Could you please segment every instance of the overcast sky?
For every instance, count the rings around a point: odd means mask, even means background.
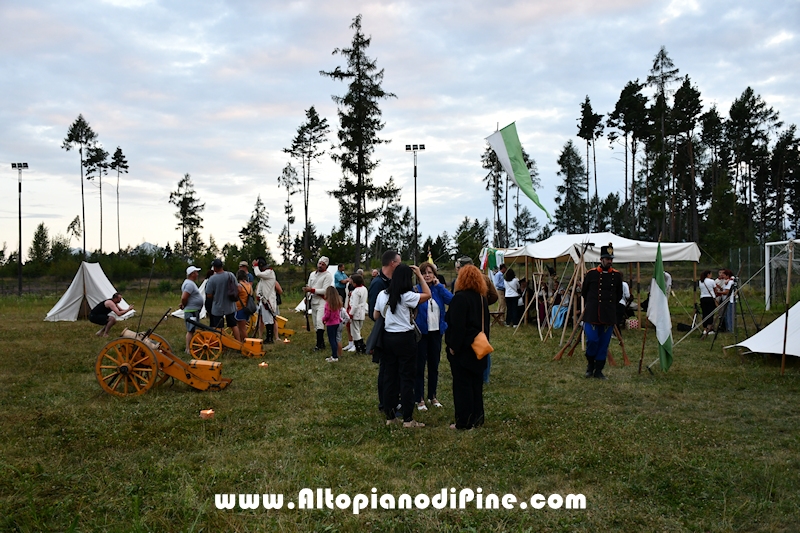
[[[78,152],[60,148],[71,123],[82,113],[110,154],[120,145],[131,167],[120,181],[121,246],[151,242],[163,245],[180,239],[169,195],[185,172],[191,175],[201,200],[205,203],[203,238],[212,234],[219,245],[236,241],[260,193],[270,215],[272,253],[278,258],[277,237],[285,221],[277,178],[288,159],[284,152],[311,105],[332,124],[332,141],[339,124],[331,95],[344,93],[346,85],[318,75],[345,63],[332,50],[350,45],[352,19],[361,12],[363,31],[373,39],[368,53],[385,70],[384,89],[398,96],[381,104],[385,126],[381,136],[392,142],[378,147],[374,181],[382,185],[391,175],[402,188],[402,203],[413,207],[413,157],[404,151],[405,144],[424,143],[427,149],[418,158],[418,210],[422,237],[453,232],[464,216],[492,219],[491,195],[483,187],[480,160],[487,135],[515,120],[523,146],[536,160],[543,185],[538,194],[551,213],[555,210],[556,160],[565,142],[576,137],[580,105],[588,94],[596,113],[609,113],[627,81],[646,78],[655,55],[663,45],[677,68],[699,88],[706,109],[714,103],[725,116],[731,103],[750,85],[788,124],[800,122],[800,3],[796,0],[641,1],[629,0],[357,2],[345,1],[158,1],[138,0],[76,1],[3,0],[0,4],[0,124],[0,240],[12,251],[17,248],[17,175],[9,163],[25,161],[31,166],[23,177],[23,245],[25,258],[36,224],[44,221],[52,234],[63,233],[81,208]],[[338,224],[338,206],[326,193],[338,186],[339,170],[326,154],[314,168],[310,204],[312,222],[325,234]],[[597,150],[600,196],[623,189],[623,155],[602,139]],[[107,176],[103,186],[104,250],[116,250],[116,176]],[[87,248],[96,249],[100,243],[99,190],[90,182],[86,184]],[[303,202],[297,194],[294,205],[300,229]],[[524,200],[541,222],[545,214]]]

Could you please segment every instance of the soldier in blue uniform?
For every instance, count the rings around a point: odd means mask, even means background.
[[[584,329],[586,336],[586,349],[587,369],[585,374],[586,378],[594,377],[600,379],[606,379],[602,372],[605,365],[609,345],[616,323],[617,303],[622,297],[622,273],[612,268],[613,258],[613,247],[611,243],[601,248],[600,265],[596,268],[587,272],[582,285],[581,294],[585,301],[584,316]]]

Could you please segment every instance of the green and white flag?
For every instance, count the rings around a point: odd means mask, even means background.
[[[656,326],[656,335],[659,345],[659,357],[662,370],[666,372],[670,367],[673,361],[672,346],[672,327],[669,309],[661,250],[659,241],[657,252],[654,276],[651,283],[650,296],[647,313],[647,318]]]
[[[553,219],[542,205],[536,192],[533,188],[529,171],[524,161],[521,144],[518,137],[515,122],[511,124],[493,134],[486,139],[496,154],[501,165],[508,176],[512,176],[519,187],[535,204],[545,212],[549,220]]]

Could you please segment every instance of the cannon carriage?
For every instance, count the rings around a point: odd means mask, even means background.
[[[117,396],[132,396],[142,394],[153,387],[159,385],[171,377],[196,389],[217,391],[225,388],[231,383],[232,379],[221,377],[222,363],[195,359],[188,362],[184,361],[174,354],[167,340],[153,332],[156,328],[168,315],[169,309],[154,328],[142,333],[124,330],[121,337],[108,342],[99,352],[95,367],[95,373],[100,386],[105,392]]]
[[[188,348],[191,355],[197,359],[215,361],[221,354],[224,348],[236,351],[249,358],[262,357],[264,353],[262,340],[257,338],[245,338],[243,342],[235,339],[232,334],[222,328],[211,327],[192,319],[188,320],[196,326],[194,334],[191,339]]]

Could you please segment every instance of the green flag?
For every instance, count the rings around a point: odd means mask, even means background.
[[[670,367],[673,361],[672,344],[672,327],[669,309],[661,250],[659,241],[657,252],[654,276],[651,283],[650,296],[647,313],[648,320],[656,326],[656,335],[659,345],[659,357],[662,370],[666,372]]]
[[[529,171],[524,161],[521,144],[518,137],[515,122],[511,124],[493,134],[486,139],[496,154],[501,165],[508,176],[512,176],[519,187],[536,205],[544,211],[549,220],[553,219],[541,203],[537,194],[533,187]]]

